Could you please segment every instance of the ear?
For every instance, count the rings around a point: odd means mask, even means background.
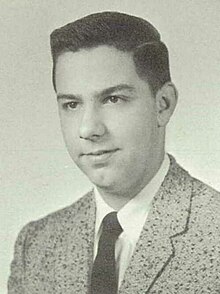
[[[159,89],[156,95],[157,118],[159,128],[160,127],[165,127],[167,124],[175,109],[177,102],[178,95],[177,90],[175,86],[172,82],[167,82]]]

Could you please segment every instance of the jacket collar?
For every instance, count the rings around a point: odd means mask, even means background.
[[[124,279],[118,292],[127,294],[134,293],[147,293],[153,286],[156,281],[166,268],[166,267],[175,255],[175,246],[173,241],[178,235],[186,233],[188,229],[188,221],[190,213],[192,190],[191,178],[186,171],[180,167],[172,156],[169,156],[171,162],[169,170],[158,192],[153,199],[152,206],[133,255],[125,274]]]

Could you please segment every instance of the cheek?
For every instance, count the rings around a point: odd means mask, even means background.
[[[77,133],[78,135],[77,129],[74,123],[70,120],[62,119],[61,117],[61,127],[64,139],[65,142],[68,148],[68,149],[73,148],[76,144],[77,146]]]
[[[137,148],[136,152],[137,151],[146,145],[148,145],[153,139],[156,129],[156,123],[153,117],[146,114],[142,114],[144,115],[130,117],[130,119],[126,121],[123,126],[123,131],[121,135],[124,139],[124,142]]]

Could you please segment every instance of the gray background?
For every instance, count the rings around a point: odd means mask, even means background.
[[[15,0],[0,0],[0,103],[1,161],[0,250],[0,293],[6,293],[6,282],[9,271],[9,265],[13,252],[13,245],[17,234],[23,225],[31,220],[39,218],[53,211],[71,203],[89,189],[90,185],[86,178],[75,167],[67,154],[62,140],[57,112],[56,101],[51,82],[51,61],[49,43],[49,35],[52,30],[77,18],[93,12],[105,10],[116,10],[133,14],[146,18],[156,26],[161,33],[163,41],[167,43],[170,53],[172,78],[179,91],[179,101],[177,109],[168,128],[167,139],[167,150],[173,154],[184,167],[197,177],[216,188],[220,191],[220,75],[220,1],[188,0],[181,1],[177,0],[110,1],[106,0],[75,1],[71,0]]]

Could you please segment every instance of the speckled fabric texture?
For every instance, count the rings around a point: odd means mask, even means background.
[[[220,194],[208,186],[193,178],[175,162],[174,158],[170,155],[171,163],[169,171],[162,185],[153,200],[152,207],[145,224],[130,263],[126,271],[124,279],[119,290],[119,294],[140,294],[144,293],[157,294],[183,294],[188,293],[209,294],[220,293]],[[73,294],[78,293],[83,294],[88,293],[91,272],[94,236],[95,214],[95,203],[92,191],[71,206],[49,215],[42,219],[26,225],[20,233],[16,242],[14,259],[11,265],[11,273],[8,284],[10,294],[50,294]]]

